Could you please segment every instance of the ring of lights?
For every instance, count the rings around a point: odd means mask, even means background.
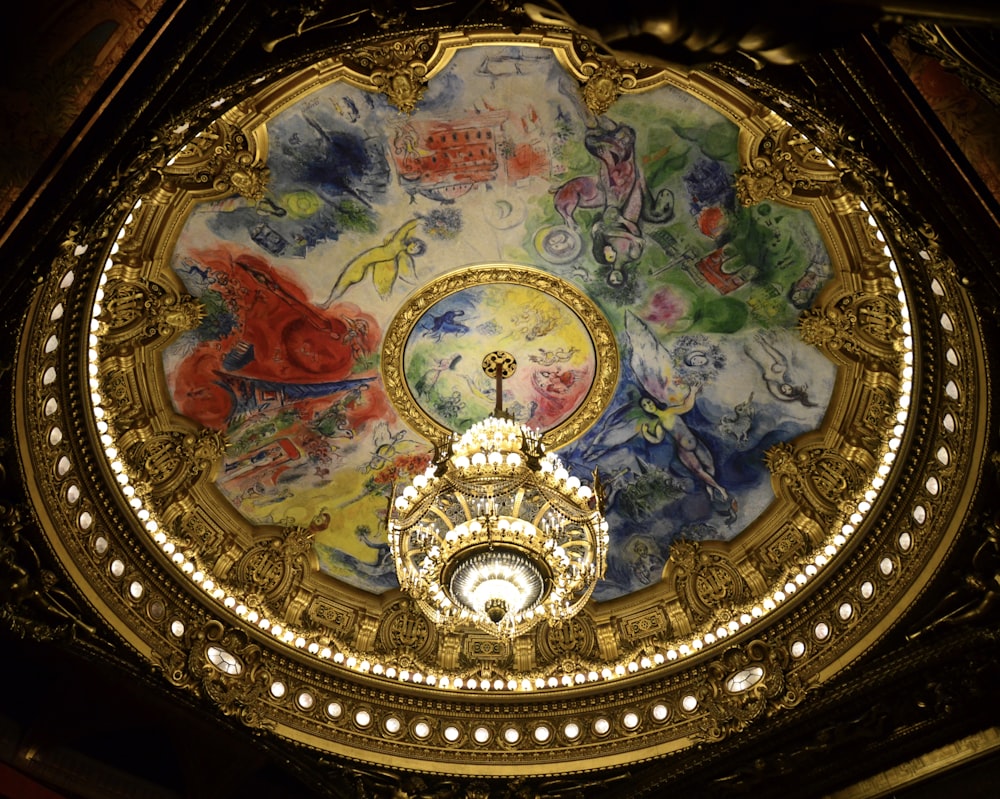
[[[846,299],[867,291],[897,303],[899,373],[865,369],[842,355],[841,422],[862,392],[887,390],[892,400],[883,418],[892,417],[873,453],[832,424],[825,430],[840,446],[830,460],[856,455],[865,466],[864,482],[851,497],[854,506],[799,557],[801,568],[755,584],[754,593],[735,602],[727,619],[710,613],[698,627],[681,623],[667,642],[628,634],[655,625],[692,579],[747,570],[750,558],[733,562],[726,546],[678,550],[673,567],[676,576],[641,597],[590,608],[578,635],[597,629],[613,646],[575,669],[543,668],[516,654],[511,670],[484,675],[431,656],[392,657],[374,634],[348,646],[301,610],[324,596],[323,614],[374,629],[408,613],[397,597],[378,599],[309,575],[287,618],[267,605],[267,595],[242,593],[200,558],[195,542],[236,529],[222,566],[249,555],[275,531],[252,530],[212,493],[208,478],[219,453],[211,437],[165,410],[157,388],[154,350],[187,320],[184,294],[162,279],[162,247],[172,224],[162,201],[149,195],[106,214],[110,240],[99,230],[85,231],[53,265],[51,276],[37,292],[20,347],[15,410],[22,463],[36,513],[70,580],[131,647],[181,689],[208,696],[225,712],[321,750],[368,762],[390,761],[408,768],[501,777],[514,761],[527,773],[552,774],[605,768],[719,738],[742,723],[731,706],[763,683],[774,710],[792,705],[885,633],[884,611],[913,597],[944,556],[976,489],[970,477],[982,462],[987,409],[974,401],[985,382],[983,354],[976,346],[977,315],[942,255],[927,251],[903,223],[881,227],[858,199],[841,195],[825,207],[846,273],[839,303],[829,300],[813,318],[815,336],[844,323],[855,309]],[[738,91],[698,75],[659,75],[724,108],[745,125],[747,153],[772,130]],[[811,531],[817,523],[778,501],[791,519],[765,519],[739,544],[753,552],[777,551],[786,522]],[[308,546],[288,534],[283,559],[269,561],[276,591],[309,563]],[[164,470],[171,489],[136,478],[119,453],[136,444]],[[808,495],[816,491],[803,477],[802,458],[818,453],[803,447],[775,460],[775,473]],[[268,96],[299,92],[344,71],[340,64],[276,82]],[[104,321],[102,305],[130,298],[137,315],[112,330]],[[554,41],[562,59],[583,77],[569,42]],[[193,518],[199,538],[180,534],[182,520]],[[134,407],[127,434],[120,408]],[[219,685],[241,685],[237,701]],[[202,508],[194,518],[170,514]],[[915,413],[925,424],[906,424]]]

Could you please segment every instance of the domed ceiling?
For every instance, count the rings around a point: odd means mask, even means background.
[[[725,737],[761,716],[789,707],[883,632],[880,609],[915,590],[947,549],[949,511],[966,501],[954,468],[982,457],[965,407],[979,374],[969,332],[974,324],[932,252],[883,232],[869,209],[863,186],[774,112],[704,72],[614,65],[577,37],[486,34],[408,37],[353,50],[260,86],[235,106],[220,97],[218,119],[150,172],[142,192],[116,219],[115,244],[76,242],[40,301],[25,344],[19,395],[39,503],[77,580],[105,616],[176,685],[206,694],[224,712],[327,752],[419,770],[503,775],[514,765],[542,775],[610,767]],[[385,531],[392,486],[425,470],[437,442],[490,414],[499,398],[479,364],[494,350],[510,351],[518,363],[499,400],[518,420],[541,430],[572,473],[603,482],[610,533],[607,572],[582,615],[507,642],[474,629],[438,630],[400,590]],[[934,352],[938,371],[918,379],[920,348]],[[909,405],[920,395],[928,416],[914,433]],[[918,313],[932,331],[919,339],[911,321]]]
[[[269,178],[260,200],[228,196],[191,205],[161,271],[205,309],[198,328],[178,335],[161,354],[167,393],[176,412],[225,436],[226,450],[214,484],[250,524],[290,524],[311,529],[320,571],[376,595],[397,586],[382,531],[391,483],[427,466],[429,441],[486,417],[495,405],[495,387],[479,366],[485,353],[501,348],[514,354],[519,368],[505,386],[504,407],[562,447],[561,456],[585,475],[597,467],[605,476],[613,541],[609,576],[598,588],[597,599],[617,598],[658,581],[672,538],[730,541],[775,499],[763,453],[821,426],[833,391],[837,366],[795,332],[797,319],[834,275],[833,261],[807,201],[742,203],[732,176],[740,167],[740,126],[711,103],[664,80],[598,114],[588,108],[575,80],[549,48],[485,45],[459,50],[440,67],[412,114],[402,114],[384,96],[336,79],[273,100],[252,135]],[[173,166],[194,165],[205,154],[193,146]]]

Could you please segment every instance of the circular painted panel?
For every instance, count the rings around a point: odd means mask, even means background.
[[[424,314],[408,338],[404,350],[404,367],[408,384],[421,411],[446,429],[461,430],[491,414],[496,404],[496,387],[481,369],[482,354],[491,351],[499,340],[508,351],[527,354],[519,360],[517,371],[505,382],[501,406],[538,430],[548,430],[567,418],[586,396],[595,371],[595,355],[590,337],[580,319],[558,299],[528,286],[491,284],[461,290],[435,303]],[[448,331],[456,336],[451,346],[441,344],[441,336]]]
[[[616,383],[619,356],[614,343],[614,331],[597,306],[571,284],[534,268],[505,265],[469,267],[439,278],[411,296],[389,326],[383,343],[382,364],[384,386],[401,416],[408,424],[436,442],[492,414],[497,408],[496,381],[483,372],[482,357],[500,346],[513,355],[517,368],[503,382],[501,410],[544,433],[549,447],[564,445],[584,431],[603,413]]]

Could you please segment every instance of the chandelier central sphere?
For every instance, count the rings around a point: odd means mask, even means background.
[[[495,352],[484,358],[483,370],[496,380],[497,404],[494,413],[461,435],[455,434],[438,444],[431,465],[400,491],[394,490],[388,517],[389,542],[401,589],[410,593],[425,615],[439,625],[452,628],[467,624],[510,639],[526,632],[545,619],[555,625],[572,617],[585,605],[606,568],[608,526],[603,514],[600,481],[595,471],[593,488],[570,474],[557,456],[545,450],[540,433],[516,422],[502,410],[502,381],[516,370],[516,361],[509,353]]]

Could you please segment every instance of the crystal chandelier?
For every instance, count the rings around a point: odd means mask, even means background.
[[[492,414],[460,436],[456,434],[438,445],[431,465],[399,493],[394,489],[388,516],[389,542],[401,588],[411,594],[426,616],[450,629],[467,623],[509,639],[524,633],[543,620],[556,625],[579,613],[605,572],[608,537],[599,480],[595,470],[593,489],[568,473],[559,458],[544,449],[541,433],[515,422],[502,408],[502,380],[513,374],[517,363],[509,353],[493,352],[483,360],[483,370],[496,381],[496,407]]]

